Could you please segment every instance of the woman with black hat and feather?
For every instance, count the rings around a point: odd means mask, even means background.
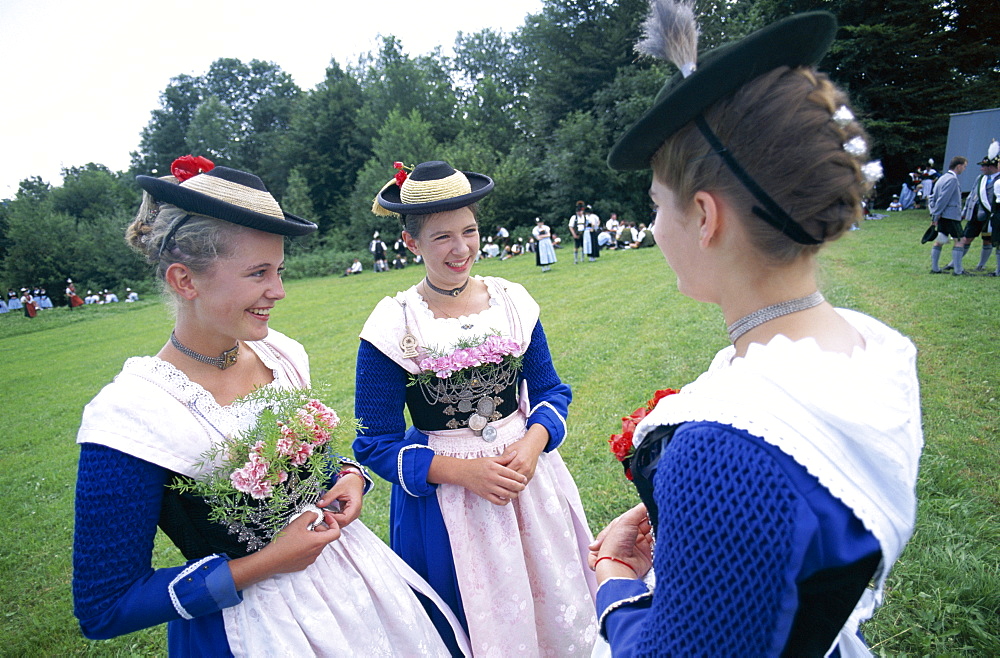
[[[816,287],[817,251],[861,217],[861,202],[881,168],[865,161],[866,138],[843,93],[814,68],[833,40],[837,25],[828,13],[792,16],[699,58],[693,4],[655,1],[639,50],[672,60],[681,71],[665,85],[646,114],[622,136],[610,153],[609,164],[619,170],[653,169],[650,193],[657,210],[653,231],[684,295],[721,307],[732,345],[719,352],[708,371],[673,395],[663,396],[635,430],[626,463],[643,502],[611,523],[592,545],[591,561],[601,585],[596,598],[601,630],[615,655],[867,655],[857,627],[882,599],[887,575],[913,531],[917,466],[922,444],[915,348],[909,340],[871,317],[829,305]]]
[[[85,636],[101,640],[167,622],[169,655],[451,655],[420,601],[435,601],[453,624],[452,643],[468,644],[457,621],[428,586],[357,519],[370,479],[355,462],[341,458],[321,499],[270,539],[255,541],[255,530],[212,519],[208,499],[175,489],[177,480],[201,477],[209,449],[254,426],[262,405],[246,395],[258,390],[306,389],[310,386],[308,357],[299,343],[268,327],[270,313],[285,294],[282,282],[284,236],[305,235],[317,229],[313,223],[283,212],[257,176],[186,156],[175,161],[169,178],[136,177],[144,191],[142,205],[125,239],[154,266],[177,316],[169,339],[156,355],[128,359],[119,375],[86,406],[78,438],[81,448],[77,487],[73,585],[75,612]],[[151,565],[157,524],[189,560],[185,565],[154,569]]]
[[[372,211],[379,215],[400,214],[407,248],[422,258],[427,274],[417,285],[379,302],[363,328],[357,363],[356,415],[363,427],[354,444],[356,458],[392,484],[391,545],[464,619],[474,653],[485,655],[549,655],[588,654],[597,635],[593,610],[593,574],[585,563],[590,534],[577,489],[556,448],[565,439],[570,390],[557,376],[539,317],[539,306],[522,286],[499,278],[471,276],[480,241],[476,202],[492,190],[494,181],[482,174],[458,171],[443,161],[420,163],[409,173],[397,162],[398,175],[377,194]],[[408,409],[414,426],[407,428],[403,410]]]

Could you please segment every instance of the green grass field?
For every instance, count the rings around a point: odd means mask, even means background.
[[[866,223],[823,252],[820,286],[832,303],[874,315],[911,337],[918,346],[926,445],[918,488],[918,529],[890,578],[886,604],[863,630],[876,652],[884,656],[1000,655],[1000,455],[998,429],[1000,278],[929,276],[928,246],[918,244],[928,219],[924,211],[913,211]],[[15,312],[0,316],[0,386],[5,404],[0,419],[0,485],[5,513],[0,517],[0,598],[3,602],[0,656],[146,655],[166,653],[163,627],[100,643],[83,639],[73,616],[70,588],[77,428],[83,406],[118,372],[127,357],[155,353],[168,337],[172,321],[166,306],[155,299],[137,303],[45,311],[32,321]],[[530,256],[480,263],[476,273],[503,276],[525,285],[538,301],[557,370],[575,392],[563,454],[578,483],[594,531],[637,500],[607,448],[606,437],[620,428],[619,417],[638,407],[656,388],[679,387],[697,376],[727,341],[720,311],[678,295],[673,275],[656,249],[605,253],[597,262],[573,266],[571,252],[563,248],[553,272],[541,274]],[[337,410],[352,411],[357,334],[378,299],[419,280],[421,268],[378,274],[292,281],[271,320],[273,327],[300,340],[311,354],[313,381],[333,383]],[[363,520],[385,539],[389,487],[383,483],[367,499]],[[162,536],[154,560],[159,567],[177,564],[181,557]],[[978,244],[966,258],[967,269],[978,261]]]

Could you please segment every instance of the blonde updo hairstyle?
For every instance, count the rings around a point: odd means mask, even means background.
[[[731,96],[705,110],[704,118],[739,163],[794,221],[813,237],[826,242],[837,238],[862,217],[862,201],[871,189],[862,172],[863,156],[853,156],[844,149],[844,144],[858,135],[869,141],[858,121],[853,120],[842,126],[832,119],[834,112],[848,104],[847,96],[823,74],[811,68],[782,66],[747,83]],[[651,159],[655,178],[672,190],[682,208],[688,208],[696,191],[703,190],[722,195],[731,207],[738,210],[752,247],[774,264],[787,264],[805,253],[815,253],[821,245],[799,245],[750,211],[758,202],[714,152],[693,122],[690,123],[667,139]]]
[[[176,303],[178,299],[171,287],[165,283],[166,270],[174,263],[181,263],[196,273],[204,273],[220,258],[231,257],[235,252],[235,237],[241,232],[253,230],[240,225],[203,215],[189,213],[176,205],[157,202],[149,193],[144,191],[140,208],[134,220],[126,229],[125,240],[128,245],[155,267],[156,276],[160,280],[163,291]],[[191,216],[174,234],[166,248],[160,249],[173,227],[187,215]],[[169,176],[165,180],[177,181]]]

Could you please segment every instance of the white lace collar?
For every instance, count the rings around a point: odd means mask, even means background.
[[[489,294],[489,305],[487,309],[466,315],[461,315],[456,318],[440,318],[435,316],[425,297],[419,293],[418,288],[419,284],[413,286],[403,293],[414,306],[420,312],[429,320],[433,320],[444,324],[457,326],[479,321],[481,316],[488,314],[500,305],[497,290],[497,280],[493,277],[484,277],[477,275],[472,278],[482,281],[486,284]]]
[[[247,428],[255,422],[260,410],[259,405],[247,403],[239,399],[228,405],[221,405],[209,391],[189,378],[184,372],[172,364],[156,356],[130,357],[122,367],[122,374],[139,377],[157,385],[202,418],[214,432],[213,441]],[[295,386],[287,378],[271,352],[261,348],[258,342],[244,342],[272,372],[273,380],[264,386],[284,388]]]

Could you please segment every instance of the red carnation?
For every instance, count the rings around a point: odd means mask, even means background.
[[[199,156],[186,155],[178,158],[171,165],[171,174],[181,182],[185,181],[198,174],[209,171],[214,168],[214,163],[206,158]]]
[[[610,435],[609,443],[613,453],[619,461],[624,461],[629,455],[632,450],[632,438],[631,434],[623,434]]]
[[[619,461],[624,462],[632,457],[633,451],[633,434],[639,423],[653,410],[660,399],[679,392],[677,389],[669,389],[656,390],[652,399],[647,401],[645,405],[637,409],[630,415],[622,418],[622,433],[610,435],[609,443],[612,452]],[[630,467],[626,464],[625,476],[630,482],[633,478]]]
[[[659,400],[667,396],[679,393],[679,390],[670,388],[666,389],[660,390],[655,391],[653,398],[648,402],[648,408],[650,411],[655,407]]]
[[[394,168],[400,170],[404,168],[404,164],[400,161],[396,161],[392,164]]]
[[[400,186],[404,183],[407,178],[407,174],[403,169],[399,169],[394,177],[397,185]]]

